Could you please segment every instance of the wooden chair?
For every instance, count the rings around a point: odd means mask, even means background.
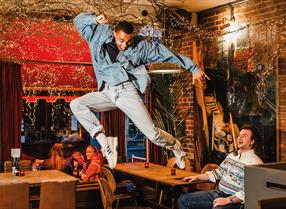
[[[125,199],[134,199],[136,204],[137,204],[135,195],[133,194],[135,193],[123,193],[117,194],[115,193],[116,189],[120,189],[121,192],[123,192],[123,190],[122,188],[129,186],[134,183],[127,181],[129,182],[124,182],[116,183],[116,182],[113,175],[109,169],[105,167],[101,167],[102,171],[102,177],[106,179],[109,185],[111,190],[114,195],[114,200],[116,203],[116,209],[120,206],[119,205],[120,200]]]
[[[167,162],[167,163],[166,167],[170,168],[174,168],[176,165],[176,159],[177,158],[174,157],[170,158]]]
[[[99,178],[98,181],[98,183],[100,191],[102,203],[103,205],[103,209],[112,209],[113,207],[113,202],[116,201],[116,197],[115,197],[114,193],[113,193],[109,183],[108,182],[105,178]],[[137,206],[124,206],[124,209],[150,209],[152,208],[148,208],[136,205]]]
[[[167,163],[166,167],[171,168],[175,168],[176,166],[176,159],[177,158],[174,157],[170,158],[167,162]],[[185,170],[187,171],[191,171],[191,165],[190,160],[186,158],[185,163]],[[162,189],[160,192],[159,200],[159,204],[161,204],[163,196],[164,194]]]
[[[192,168],[191,161],[190,160],[186,158],[185,163],[185,170],[189,172],[193,171],[193,166]]]
[[[258,209],[285,209],[286,207],[286,197],[279,197],[275,198],[272,198],[262,199],[258,201]]]
[[[31,171],[32,169],[32,164],[31,160],[20,160],[20,170],[22,170]],[[12,162],[10,161],[5,161],[4,164],[4,171],[5,173],[10,172],[12,172]]]
[[[177,158],[174,157],[170,158],[167,162],[166,168],[167,167],[172,168],[176,167],[176,159]],[[186,158],[185,161],[185,170],[187,171],[191,171],[192,169],[191,163],[190,160]]]
[[[53,209],[57,208],[64,209],[75,209],[76,207],[75,194],[76,196],[75,190],[76,192],[76,182],[74,181],[58,182],[54,182],[48,181],[46,182],[42,182],[41,184],[40,199],[40,204],[39,209]]]
[[[216,183],[208,182],[204,183],[200,183],[195,185],[196,189],[206,191],[210,190],[215,189],[216,185]],[[202,174],[208,171],[211,171],[219,167],[217,164],[209,163],[210,164],[206,164],[201,171]]]
[[[114,193],[113,193],[111,188],[110,185],[105,178],[99,178],[98,181],[98,183],[100,191],[103,207],[103,209],[112,209],[112,206],[115,199]]]
[[[0,207],[2,209],[29,209],[29,184],[27,183],[20,183],[6,184],[0,183],[0,198],[1,196]]]

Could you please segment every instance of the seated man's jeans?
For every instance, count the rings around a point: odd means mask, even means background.
[[[224,193],[217,189],[214,190],[193,192],[181,195],[178,200],[179,209],[238,209],[242,208],[240,203],[234,204],[230,204],[222,206],[219,206],[214,208],[213,206],[213,202],[216,198],[221,197],[227,197],[231,195],[229,195]]]

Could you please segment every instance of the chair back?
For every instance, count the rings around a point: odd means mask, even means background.
[[[170,168],[174,168],[176,165],[176,159],[177,158],[174,157],[170,158],[167,162],[167,163],[166,167]],[[190,160],[186,158],[185,161],[185,170],[187,171],[191,171],[192,169],[191,163]]]
[[[207,191],[214,189],[215,189],[216,185],[216,183],[206,182],[207,183],[202,183],[196,184],[196,186],[195,187],[200,190]],[[217,164],[209,163],[210,164],[206,164],[203,168],[201,172],[201,173],[205,173],[205,172],[213,170],[219,167]]]
[[[201,171],[201,173],[204,173],[208,171],[211,171],[218,168],[219,166],[217,164],[209,163],[210,164],[206,164]]]
[[[32,164],[31,160],[20,160],[20,166],[19,164],[20,170],[28,170],[26,171],[32,170]],[[5,173],[10,172],[12,172],[12,162],[10,161],[5,161],[4,164],[4,171]]]
[[[276,198],[272,198],[262,199],[258,201],[258,209],[285,209],[286,205],[286,197],[278,197]]]
[[[185,164],[185,169],[186,171],[191,172],[193,168],[192,169],[191,161],[187,158],[186,157]]]
[[[98,181],[98,183],[100,191],[103,207],[103,209],[112,209],[112,206],[115,199],[114,193],[112,191],[109,184],[105,178],[99,178]]]
[[[176,159],[177,158],[174,157],[170,158],[167,162],[167,163],[166,167],[170,168],[174,168],[176,165]]]
[[[53,209],[57,208],[64,209],[75,209],[76,207],[76,203],[75,199],[76,195],[75,190],[76,192],[76,183],[75,181],[55,182],[47,181],[41,183],[40,200],[40,205],[39,209]]]
[[[105,167],[102,166],[101,168],[102,172],[102,177],[106,179],[109,184],[112,191],[114,193],[116,189],[116,182],[113,175],[109,169]]]
[[[6,209],[10,208],[17,209],[29,209],[29,184],[27,183],[20,183],[6,184],[0,183],[0,198],[1,196],[0,207],[2,209]]]

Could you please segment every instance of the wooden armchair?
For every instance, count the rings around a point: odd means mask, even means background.
[[[208,182],[204,182],[206,183],[202,183],[196,184],[196,189],[206,191],[210,190],[215,189],[216,185],[216,183]],[[203,168],[201,172],[202,174],[208,171],[214,170],[215,169],[219,167],[217,164],[209,163],[210,164],[206,164]]]
[[[119,205],[120,200],[125,199],[134,199],[135,203],[137,204],[135,195],[133,194],[135,193],[122,193],[123,191],[123,189],[121,188],[125,187],[130,186],[131,182],[122,182],[116,183],[116,182],[113,175],[109,169],[104,167],[101,167],[102,171],[102,175],[107,181],[113,194],[114,194],[114,200],[116,204],[116,209],[120,206]],[[116,189],[120,189],[121,192],[118,194],[115,193]]]
[[[176,166],[176,159],[177,158],[174,157],[170,158],[167,162],[167,163],[166,167],[171,168],[175,168]],[[191,171],[191,165],[190,160],[186,158],[185,163],[185,170],[187,171]],[[159,204],[161,204],[163,198],[164,192],[162,189],[160,192],[159,200]]]
[[[99,188],[100,190],[101,198],[103,206],[103,209],[113,209],[113,204],[115,200],[116,202],[116,197],[112,191],[112,188],[111,188],[109,183],[108,182],[105,178],[99,178],[98,181]],[[135,207],[133,206],[128,206],[123,208],[126,209],[135,209],[133,208],[140,209],[150,209],[152,208],[148,208],[136,205]],[[116,205],[116,209],[118,206],[119,205]]]

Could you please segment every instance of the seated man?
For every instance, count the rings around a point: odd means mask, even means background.
[[[252,126],[248,125],[243,125],[237,139],[237,143],[238,151],[233,153],[229,154],[226,158],[220,165],[217,169],[195,176],[190,176],[183,179],[183,181],[190,182],[200,180],[209,180],[213,182],[219,181],[218,188],[214,190],[206,191],[200,191],[181,195],[178,201],[179,209],[210,209],[214,208],[219,209],[239,209],[244,202],[244,166],[246,165],[263,164],[262,160],[255,154],[254,150],[255,146],[258,136],[256,129]]]

